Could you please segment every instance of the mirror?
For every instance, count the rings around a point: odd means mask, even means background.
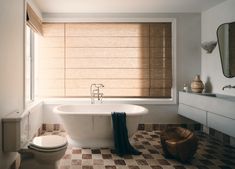
[[[217,30],[217,36],[220,54],[221,62],[224,76],[228,78],[230,78],[235,77],[235,22],[231,23],[226,23],[219,26]]]

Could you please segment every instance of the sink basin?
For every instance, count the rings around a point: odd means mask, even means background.
[[[235,97],[234,96],[224,95],[220,94],[216,94],[216,96],[217,98],[226,100],[230,101],[235,102]]]
[[[217,95],[213,93],[201,93],[201,95],[212,97],[217,97]]]
[[[198,93],[199,95],[211,97],[216,97],[217,99],[221,99],[230,101],[235,102],[235,97],[233,96],[225,95],[221,94],[209,93]]]
[[[210,93],[199,93],[187,92],[190,93],[203,96],[214,97],[217,99],[227,100],[228,101],[235,102],[235,96],[223,95],[224,94]]]

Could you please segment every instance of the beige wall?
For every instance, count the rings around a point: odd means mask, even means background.
[[[0,43],[0,101],[0,120],[7,114],[12,112],[16,110],[21,112],[23,109],[23,44],[24,14],[24,0],[0,0],[0,30],[1,34]],[[2,139],[1,128],[1,123],[0,126],[0,169],[7,169],[13,161],[15,157],[16,153],[3,153],[1,143]]]

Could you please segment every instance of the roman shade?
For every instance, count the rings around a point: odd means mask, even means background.
[[[33,31],[42,35],[43,31],[42,33],[42,24],[41,20],[37,15],[29,4],[27,4],[26,11],[26,24],[33,30],[35,30]]]
[[[94,83],[101,83],[105,86],[103,89],[104,97],[159,98],[171,98],[172,76],[172,46],[171,23],[73,23],[71,24],[68,23],[64,24],[43,24],[44,37],[40,38],[40,49],[41,53],[39,57],[39,65],[40,69],[39,78],[39,96],[46,96],[81,97],[90,97],[90,85]]]

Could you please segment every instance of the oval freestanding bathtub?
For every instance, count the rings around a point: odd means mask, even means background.
[[[82,147],[92,147],[90,148],[99,147],[113,147],[113,133],[111,116],[111,112],[125,112],[129,138],[132,136],[137,129],[139,123],[142,116],[148,113],[148,109],[144,107],[135,105],[127,104],[89,104],[85,105],[62,105],[56,106],[53,110],[54,113],[58,114],[61,118],[64,127],[68,135],[69,142],[74,145]]]

